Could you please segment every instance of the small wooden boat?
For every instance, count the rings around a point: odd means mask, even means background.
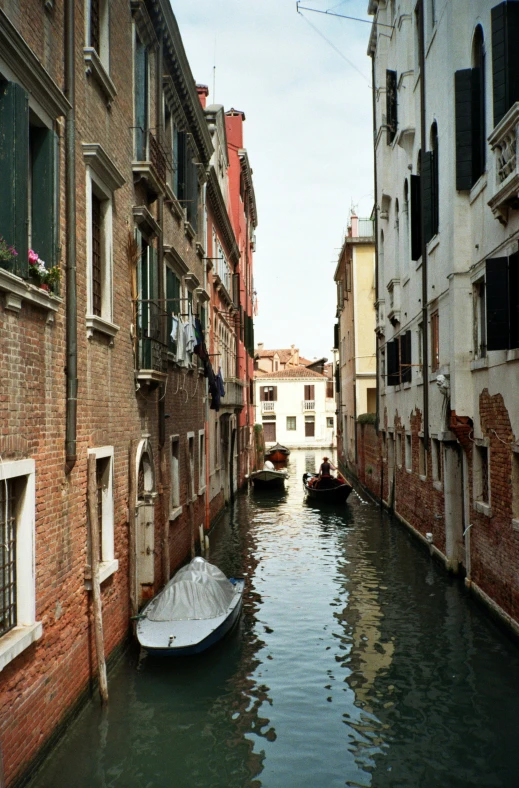
[[[229,579],[215,566],[197,556],[186,566],[180,569],[161,591],[145,607],[138,619],[136,633],[140,645],[150,653],[170,656],[195,654],[203,651],[219,641],[236,623],[242,608],[244,584],[244,579]]]
[[[287,448],[279,444],[275,444],[275,445],[269,448],[265,449],[265,459],[271,461],[275,463],[280,463],[285,462],[290,454],[290,450]]]
[[[263,469],[250,474],[250,478],[255,487],[268,488],[284,486],[285,481],[288,477],[286,469],[276,470],[272,462],[266,460]]]
[[[337,478],[331,477],[325,477],[316,482],[312,483],[312,480],[318,480],[318,474],[306,473],[303,476],[303,483],[307,496],[314,500],[322,502],[345,502],[353,489],[352,486],[341,477]]]

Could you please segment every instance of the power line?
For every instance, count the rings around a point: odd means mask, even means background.
[[[330,16],[366,23],[372,25],[373,21],[355,17],[334,13],[330,10],[321,10],[312,8],[304,7],[300,5],[300,0],[296,0],[296,6],[297,12],[300,13],[300,9]],[[377,26],[387,27],[393,29],[394,29],[394,25],[389,25],[376,21]]]

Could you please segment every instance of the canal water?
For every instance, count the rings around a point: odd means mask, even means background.
[[[223,517],[212,534],[210,559],[228,574],[247,577],[243,614],[235,630],[211,651],[190,659],[140,658],[136,649],[129,651],[109,676],[110,703],[104,711],[95,698],[70,728],[69,732],[34,780],[30,788],[328,788],[335,785],[380,788],[465,788],[469,786],[518,787],[519,693],[519,650],[486,616],[460,584],[435,564],[404,528],[353,493],[346,505],[320,509],[304,500],[301,478],[305,469],[313,470],[322,458],[315,452],[293,452],[289,464],[290,478],[285,493],[246,491]]]

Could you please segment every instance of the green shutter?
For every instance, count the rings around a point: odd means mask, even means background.
[[[13,260],[2,266],[21,276],[28,276],[28,219],[29,125],[28,95],[18,84],[9,82],[4,84],[0,92],[0,182],[2,186],[2,198],[0,202],[0,233],[8,244],[14,246],[18,254]]]
[[[386,70],[386,113],[387,135],[387,144],[391,144],[396,136],[397,126],[397,75],[396,71],[390,70]]]
[[[519,100],[519,54],[517,43],[519,32],[519,2],[503,2],[491,9],[492,31],[493,98],[494,125],[498,124],[515,102]]]
[[[135,62],[134,66],[135,80],[135,144],[136,148],[135,153],[137,161],[142,161],[146,159],[148,122],[148,52],[146,47],[137,36],[135,50]]]
[[[177,343],[172,341],[170,337],[172,325],[172,313],[178,314],[181,310],[180,299],[180,281],[173,271],[168,266],[166,269],[166,309],[168,314],[167,323],[167,330],[168,334],[167,339],[169,350],[176,354],[177,347]]]
[[[413,261],[417,261],[421,256],[421,212],[420,175],[411,175],[410,181],[411,185],[411,257]]]
[[[472,189],[473,184],[473,135],[474,131],[473,124],[473,69],[465,69],[455,72],[455,111],[456,133],[456,189],[460,191]]]
[[[433,209],[433,153],[429,151],[423,155],[422,160],[421,180],[422,184],[422,205],[423,231],[426,244],[430,241],[434,234]]]
[[[45,261],[47,268],[51,268],[56,262],[56,211],[55,188],[55,162],[57,137],[50,129],[31,127],[30,139],[31,143],[32,165],[32,203],[31,207],[32,225],[32,237],[31,242],[33,250]]]
[[[509,290],[508,257],[486,259],[486,275],[487,339],[487,347],[488,351],[495,350],[508,349],[510,345],[509,328],[510,321],[509,308]]]
[[[185,132],[179,132],[177,140],[178,151],[177,166],[177,192],[176,196],[181,203],[184,209],[186,206],[187,193],[186,184],[186,136]]]

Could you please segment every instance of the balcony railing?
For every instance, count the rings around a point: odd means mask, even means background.
[[[494,154],[495,172],[496,176],[493,195],[488,203],[494,214],[503,224],[507,224],[509,209],[519,209],[519,165],[517,151],[517,140],[519,132],[519,103],[517,101],[493,131],[488,138]]]
[[[239,381],[227,378],[225,381],[225,394],[220,403],[221,409],[229,408],[235,410],[241,410],[244,404],[243,397],[244,384]],[[273,402],[271,403],[263,403],[266,404],[274,404]]]
[[[306,411],[311,411],[315,410],[315,400],[304,400],[303,403],[303,410]]]
[[[137,375],[139,380],[156,385],[166,379],[167,369],[167,345],[163,340],[168,314],[152,300],[138,300],[136,304],[136,331],[135,344]]]
[[[274,411],[275,407],[275,402],[273,401],[265,401],[261,403],[262,405],[262,412],[270,412]]]

